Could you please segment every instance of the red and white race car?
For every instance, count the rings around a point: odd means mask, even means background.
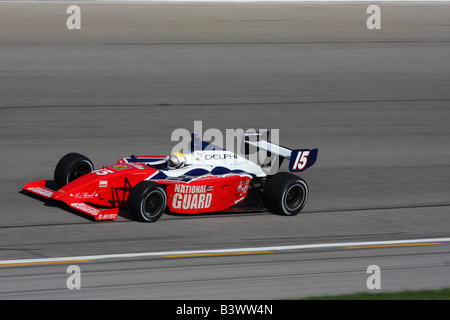
[[[91,161],[86,157],[77,153],[69,153],[58,162],[54,174],[54,181],[42,180],[26,184],[22,189],[39,196],[64,202],[70,207],[87,214],[98,220],[113,220],[117,218],[120,207],[127,207],[136,219],[145,222],[155,222],[166,211],[183,214],[192,214],[208,212],[241,211],[269,211],[288,216],[296,215],[302,210],[308,199],[308,187],[305,181],[296,175],[288,172],[277,172],[273,174],[267,174],[266,165],[259,165],[251,161],[245,156],[225,150],[200,140],[193,134],[189,153],[176,153],[170,156],[133,156],[122,158],[115,164],[96,169]],[[264,140],[253,142],[246,136],[245,145],[268,151],[281,163],[283,159],[289,159],[289,171],[300,172],[316,163],[318,149],[300,149],[292,150]]]

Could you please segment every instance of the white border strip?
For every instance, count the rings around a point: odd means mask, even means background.
[[[339,3],[358,2],[362,2],[381,3],[390,2],[394,3],[399,2],[421,2],[425,3],[430,2],[450,2],[449,0],[88,0],[88,2],[156,2],[160,3],[171,2],[213,2],[218,3],[241,2],[264,2],[271,3],[269,2],[286,3],[291,3],[295,2],[297,3],[320,2],[335,2]],[[41,1],[39,0],[33,0],[36,1]]]
[[[341,247],[367,246],[388,245],[419,243],[444,242],[450,242],[450,238],[435,238],[431,239],[418,239],[404,240],[382,241],[358,242],[331,243],[299,245],[279,246],[274,246],[250,248],[217,249],[211,250],[172,251],[160,252],[126,253],[118,254],[96,255],[62,257],[34,259],[8,260],[0,260],[0,266],[4,265],[21,264],[46,263],[83,260],[94,260],[117,259],[161,256],[176,255],[210,254],[245,252],[278,251],[312,249],[317,249]]]
[[[0,0],[0,3],[5,2],[29,2],[56,3],[60,3],[65,2],[81,4],[86,3],[109,3],[123,3],[142,2],[161,3],[161,4],[169,2],[172,3],[196,3],[200,2],[209,3],[238,3],[240,2],[245,3],[249,2],[278,3],[297,3],[320,2],[349,3],[353,2],[388,3],[399,3],[397,2],[405,3],[412,2],[425,4],[431,2],[450,2],[450,0],[82,0],[78,1],[62,0]]]

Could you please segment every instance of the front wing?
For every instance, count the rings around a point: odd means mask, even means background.
[[[105,209],[100,209],[81,201],[75,199],[71,200],[68,196],[63,201],[70,207],[78,211],[82,212],[91,216],[95,218],[95,220],[113,220],[117,219],[118,213],[119,208]],[[47,199],[53,199],[53,195],[58,191],[55,191],[46,187],[46,180],[41,180],[39,181],[33,182],[26,184],[23,188],[24,191],[27,191]]]

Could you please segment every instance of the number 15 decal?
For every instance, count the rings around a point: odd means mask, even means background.
[[[303,171],[311,166],[316,162],[318,151],[318,149],[311,149],[313,150],[305,149],[295,149],[297,150],[292,150],[290,158],[289,170],[293,172],[299,172]]]

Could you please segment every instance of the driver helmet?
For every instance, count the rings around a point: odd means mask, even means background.
[[[180,152],[176,152],[171,155],[168,161],[168,167],[171,169],[176,169],[181,167],[185,165],[186,161],[186,158],[184,154]]]

